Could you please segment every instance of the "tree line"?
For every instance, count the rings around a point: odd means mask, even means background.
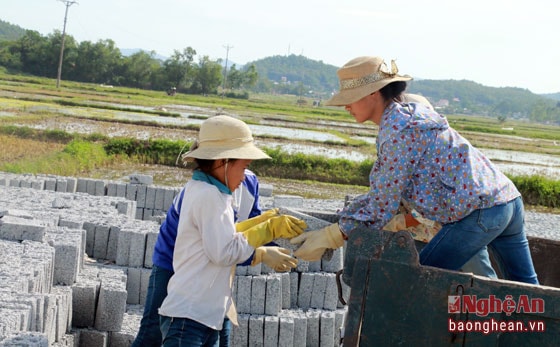
[[[62,65],[62,79],[81,82],[105,84],[155,90],[167,90],[174,87],[179,92],[198,94],[216,94],[221,86],[228,90],[235,91],[253,87],[257,82],[258,74],[254,65],[249,65],[240,70],[233,64],[227,71],[227,78],[225,78],[221,59],[213,60],[204,55],[195,61],[197,53],[193,47],[187,47],[181,50],[174,50],[172,56],[164,60],[157,59],[155,52],[139,51],[129,56],[124,56],[111,38],[95,42],[87,41],[78,42],[70,35],[66,35],[64,43],[64,57]],[[56,79],[62,38],[62,33],[56,30],[51,34],[44,36],[37,31],[28,30],[18,39],[0,41],[0,65],[10,72],[23,73]]]

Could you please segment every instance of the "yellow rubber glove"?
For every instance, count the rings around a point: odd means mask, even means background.
[[[271,218],[271,217],[278,216],[279,208],[274,208],[276,209],[271,209],[264,212],[261,215],[236,223],[236,230],[237,232],[241,232],[247,230],[247,229],[263,222]]]
[[[335,249],[344,245],[344,237],[337,223],[335,223],[321,229],[306,232],[296,237],[291,239],[290,243],[295,244],[303,243],[294,253],[295,257],[308,261],[315,261],[320,260],[323,254],[327,248]]]
[[[266,244],[275,239],[282,238],[290,239],[298,235],[302,234],[307,227],[306,222],[290,215],[278,215],[280,216],[275,216],[242,232],[250,245],[257,248]]]
[[[265,246],[256,248],[254,257],[251,266],[257,265],[262,262],[268,266],[276,271],[280,272],[284,272],[296,267],[299,261],[290,255],[291,251],[285,248],[275,246],[271,246],[263,247]]]

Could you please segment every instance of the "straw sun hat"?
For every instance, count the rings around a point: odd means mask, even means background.
[[[246,123],[233,117],[223,115],[219,115],[207,119],[202,123],[199,131],[198,140],[191,147],[190,151],[181,156],[184,161],[191,161],[195,159],[206,159],[210,160],[223,159],[248,159],[252,160],[263,159],[271,159],[268,155],[254,145],[251,131]]]
[[[342,67],[337,70],[340,86],[340,91],[324,103],[331,106],[345,106],[357,101],[370,94],[377,91],[390,83],[398,81],[408,81],[412,79],[409,75],[397,75],[398,70],[394,61],[391,61],[391,70],[389,71],[383,59],[379,57],[369,56],[362,56],[351,60]]]

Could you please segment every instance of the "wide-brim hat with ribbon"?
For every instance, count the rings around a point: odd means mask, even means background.
[[[238,119],[224,115],[219,115],[207,119],[201,124],[199,132],[198,138],[188,152],[182,155],[183,161],[191,161],[195,159],[206,159],[210,160],[223,159],[248,159],[252,160],[263,159],[270,159],[270,157],[260,149],[255,146],[251,131],[246,123]]]
[[[410,76],[397,74],[398,70],[394,60],[391,61],[391,70],[389,71],[383,59],[379,57],[371,56],[362,56],[351,60],[342,67],[336,71],[339,79],[340,91],[324,103],[330,106],[345,106],[355,102],[368,95],[379,90],[390,83],[398,81],[408,81],[412,79]]]

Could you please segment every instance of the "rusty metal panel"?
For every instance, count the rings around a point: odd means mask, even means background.
[[[343,278],[351,288],[348,316],[344,336],[344,346],[523,346],[527,345],[560,346],[560,289],[543,286],[536,286],[510,281],[490,279],[470,274],[419,265],[415,243],[406,231],[396,233],[375,231],[361,228],[352,233],[347,245]],[[544,312],[507,312],[500,310],[476,314],[463,309],[468,298],[500,298],[504,300],[509,294],[515,299],[522,298],[543,300],[545,307]],[[527,325],[535,321],[543,323],[546,328],[544,332],[467,332],[450,329],[452,323],[491,327],[491,323],[504,324],[523,322]],[[454,313],[448,313],[450,296],[461,297],[461,308]]]

